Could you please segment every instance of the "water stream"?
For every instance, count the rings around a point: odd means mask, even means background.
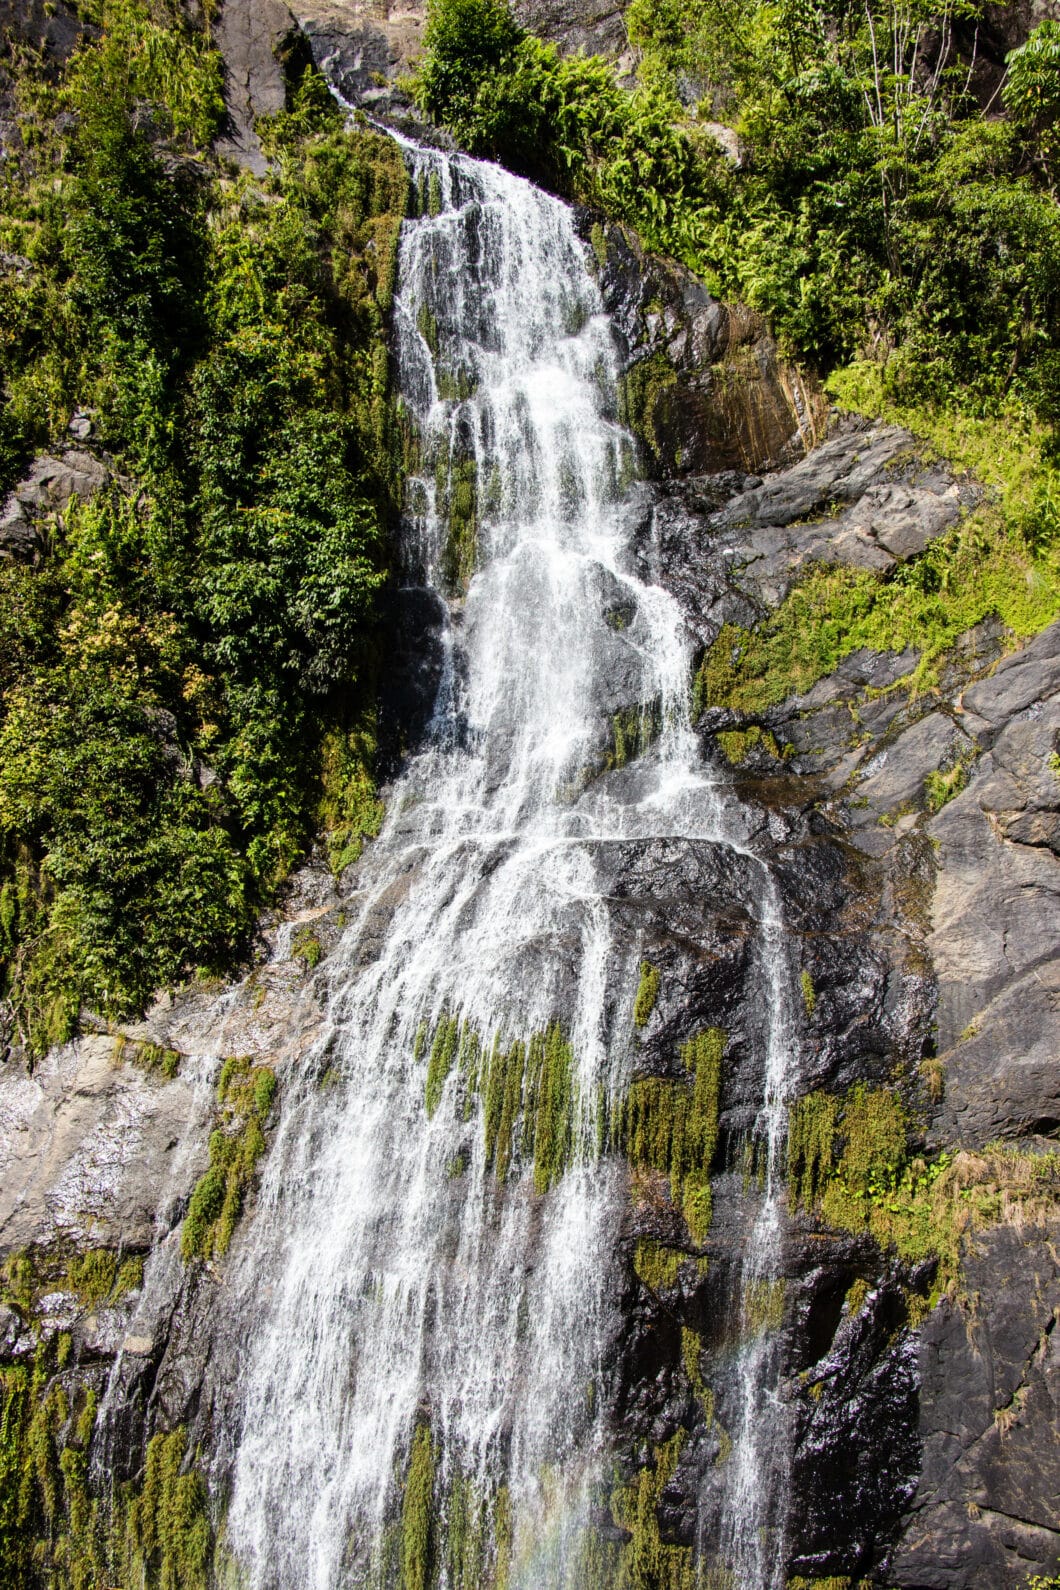
[[[638,511],[632,443],[618,422],[617,352],[589,261],[566,206],[492,165],[409,147],[422,213],[403,227],[395,317],[398,380],[423,461],[409,488],[404,578],[448,595],[443,674],[428,738],[390,793],[385,828],[363,862],[347,929],[332,964],[327,1028],[299,1082],[288,1081],[252,1224],[227,1277],[234,1296],[252,1299],[228,1537],[254,1590],[396,1583],[402,1573],[401,1492],[410,1460],[432,1464],[443,1529],[463,1542],[440,1561],[438,1584],[490,1584],[488,1537],[511,1563],[510,1590],[580,1584],[578,1561],[590,1509],[612,1449],[606,1375],[619,1327],[616,1237],[625,1187],[620,1158],[600,1153],[601,1123],[628,1080],[638,954],[616,936],[606,861],[614,845],[680,836],[750,851],[748,815],[702,764],[687,709],[690,644],[671,596],[630,573],[628,546]],[[778,1581],[783,1518],[767,1475],[779,1437],[774,1336],[761,1322],[763,1292],[775,1286],[780,1243],[780,1154],[792,1060],[782,923],[769,874],[761,872],[758,966],[769,1006],[763,1107],[755,1130],[764,1167],[741,1284],[740,1410],[721,1547],[742,1590],[770,1590]],[[635,766],[600,778],[622,734],[644,749]],[[518,1043],[537,1094],[511,1092],[511,1057]]]

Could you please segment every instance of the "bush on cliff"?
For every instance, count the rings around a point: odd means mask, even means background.
[[[649,246],[685,261],[718,292],[763,310],[786,346],[825,374],[858,354],[878,360],[893,394],[974,413],[998,413],[1014,399],[1051,423],[1060,402],[1060,213],[1048,184],[1049,95],[1059,94],[1049,38],[1035,37],[1012,62],[1007,100],[1015,119],[1001,124],[985,115],[970,91],[969,55],[954,43],[959,26],[975,27],[980,0],[939,0],[931,6],[838,3],[823,11],[759,0],[634,1],[626,23],[642,55],[637,84],[626,90],[603,61],[559,54],[514,24],[505,0],[432,0],[418,91],[420,104],[474,152],[487,154],[635,225]],[[722,115],[738,135],[744,152],[738,169],[725,160],[704,121]]]
[[[220,972],[246,949],[257,911],[310,840],[319,812],[352,805],[334,780],[356,785],[354,807],[376,821],[368,774],[373,616],[392,481],[383,327],[408,179],[396,146],[373,133],[346,132],[329,96],[292,81],[289,110],[271,131],[282,158],[260,182],[227,173],[208,150],[219,123],[221,62],[207,35],[171,0],[104,0],[85,11],[97,25],[59,75],[9,43],[0,67],[19,96],[21,145],[0,169],[0,488],[10,486],[35,450],[61,450],[74,409],[88,411],[109,469],[106,489],[45,527],[38,561],[0,563],[0,690],[0,983],[14,1033],[37,1048],[70,1032],[82,1003],[116,1016],[141,1006],[155,988],[201,971]]]
[[[1010,58],[1000,98],[984,107],[971,90],[981,0],[839,1],[816,11],[791,0],[633,0],[625,20],[639,59],[636,82],[627,88],[604,61],[566,58],[513,24],[506,0],[431,0],[418,92],[421,105],[466,144],[634,226],[649,246],[685,262],[720,296],[742,300],[767,316],[785,351],[813,367],[842,406],[910,427],[956,467],[974,470],[990,489],[980,510],[888,581],[865,571],[812,569],[754,634],[720,638],[699,676],[699,699],[752,712],[811,684],[859,646],[921,650],[917,685],[930,683],[940,659],[964,630],[994,615],[1017,637],[1035,632],[1060,612],[1060,468],[1060,212],[1052,186],[1056,173],[1055,109],[1060,103],[1060,31],[1047,21]],[[741,145],[738,165],[726,159],[710,130],[713,117],[725,121]],[[469,44],[474,35],[491,40],[488,61]]]

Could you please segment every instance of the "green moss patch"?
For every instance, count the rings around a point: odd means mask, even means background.
[[[640,976],[633,1007],[633,1019],[636,1027],[641,1028],[646,1026],[655,1007],[661,984],[661,974],[658,968],[647,961],[642,961],[640,969]]]
[[[209,1590],[213,1544],[204,1479],[189,1461],[184,1429],[154,1436],[148,1444],[143,1472],[134,1483],[113,1485],[105,1496],[95,1494],[89,1484],[88,1453],[97,1411],[96,1392],[86,1388],[68,1389],[53,1349],[41,1345],[32,1363],[0,1369],[0,1576],[5,1584],[36,1590],[58,1584],[79,1590],[131,1583],[185,1590]]]
[[[702,1241],[709,1230],[712,1214],[710,1171],[717,1143],[722,1060],[726,1035],[719,1029],[710,1029],[694,1036],[681,1048],[681,1062],[686,1074],[684,1079],[644,1078],[632,1081],[618,1111],[612,1134],[635,1170],[650,1170],[668,1175],[672,1200],[682,1211],[694,1241]]]
[[[888,1089],[858,1085],[842,1098],[818,1092],[796,1101],[789,1114],[789,1207],[815,1209],[827,1224],[844,1230],[869,1231],[880,1244],[910,1263],[926,1258],[938,1259],[937,1292],[957,1289],[963,1235],[1002,1223],[1031,1224],[1053,1218],[1060,1212],[1060,1154],[1038,1154],[999,1144],[978,1152],[943,1153],[929,1161],[911,1149],[911,1122],[903,1103]]]
[[[209,1141],[210,1165],[192,1192],[181,1235],[181,1250],[184,1261],[218,1259],[225,1255],[265,1146],[264,1131],[276,1090],[276,1075],[268,1065],[255,1065],[246,1057],[225,1060],[217,1088],[218,1119]]]
[[[506,1181],[524,1165],[531,1165],[535,1191],[543,1195],[562,1178],[573,1151],[577,1095],[572,1048],[558,1021],[524,1040],[504,1041],[498,1034],[486,1048],[476,1028],[444,1011],[432,1028],[424,1023],[417,1033],[414,1060],[428,1054],[424,1096],[428,1117],[439,1108],[448,1077],[457,1070],[456,1109],[466,1119],[481,1104],[486,1157],[498,1180]]]

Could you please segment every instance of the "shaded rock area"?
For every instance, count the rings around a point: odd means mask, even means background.
[[[916,1418],[920,1377],[916,1337],[910,1332],[902,1277],[894,1273],[877,1274],[872,1251],[839,1248],[822,1264],[818,1243],[796,1249],[801,1287],[797,1310],[805,1317],[809,1342],[815,1325],[821,1341],[830,1336],[823,1354],[805,1366],[795,1417],[795,1456],[792,1477],[794,1505],[789,1544],[792,1570],[810,1579],[840,1572],[872,1573],[880,1567],[887,1542],[914,1493],[921,1452]],[[874,1283],[859,1306],[848,1301],[849,1291],[868,1271]]]
[[[1060,1493],[1060,1364],[1055,1329],[1060,1310],[1059,1221],[1028,1229],[1005,1226],[978,1236],[963,1262],[966,1302],[943,1302],[922,1327],[920,1343],[920,1426],[923,1454],[919,1484],[891,1571],[896,1584],[934,1590],[969,1590],[984,1585],[1023,1586],[1030,1575],[1055,1573],[1060,1550],[1057,1498]]]
[[[982,7],[982,12],[975,18],[959,19],[954,29],[954,47],[974,64],[970,76],[970,87],[981,105],[987,107],[996,101],[1006,72],[1006,57],[1010,51],[1024,44],[1031,32],[1044,20],[1060,20],[1060,3],[1056,0],[1017,0],[1013,5],[996,1]]]
[[[689,269],[646,254],[632,231],[581,211],[578,225],[593,254],[604,305],[618,334],[623,367],[623,419],[640,439],[647,471],[658,478],[685,478],[708,473],[773,469],[797,459],[823,434],[826,407],[814,381],[781,359],[760,317],[714,300]]]

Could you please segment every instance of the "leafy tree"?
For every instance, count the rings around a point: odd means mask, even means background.
[[[1050,176],[1055,172],[1060,150],[1060,21],[1045,20],[1034,30],[1025,44],[1006,56],[1007,74],[1002,89],[1003,103],[1013,123],[1027,135]]]
[[[395,482],[384,327],[408,182],[400,152],[387,138],[347,129],[306,61],[293,63],[287,108],[263,132],[277,165],[263,180],[231,179],[204,148],[218,124],[220,63],[207,35],[174,0],[102,0],[93,13],[102,30],[83,44],[57,83],[26,70],[20,82],[26,158],[0,172],[0,246],[17,258],[0,293],[0,470],[18,468],[32,447],[59,444],[74,406],[87,407],[116,471],[105,493],[51,525],[38,567],[0,565],[0,986],[10,1024],[35,1048],[68,1034],[83,1003],[114,1015],[138,1008],[159,985],[226,968],[247,949],[258,909],[310,841],[320,811],[337,825],[336,856],[349,859],[380,820],[370,772],[375,597],[384,571],[384,532]]]

